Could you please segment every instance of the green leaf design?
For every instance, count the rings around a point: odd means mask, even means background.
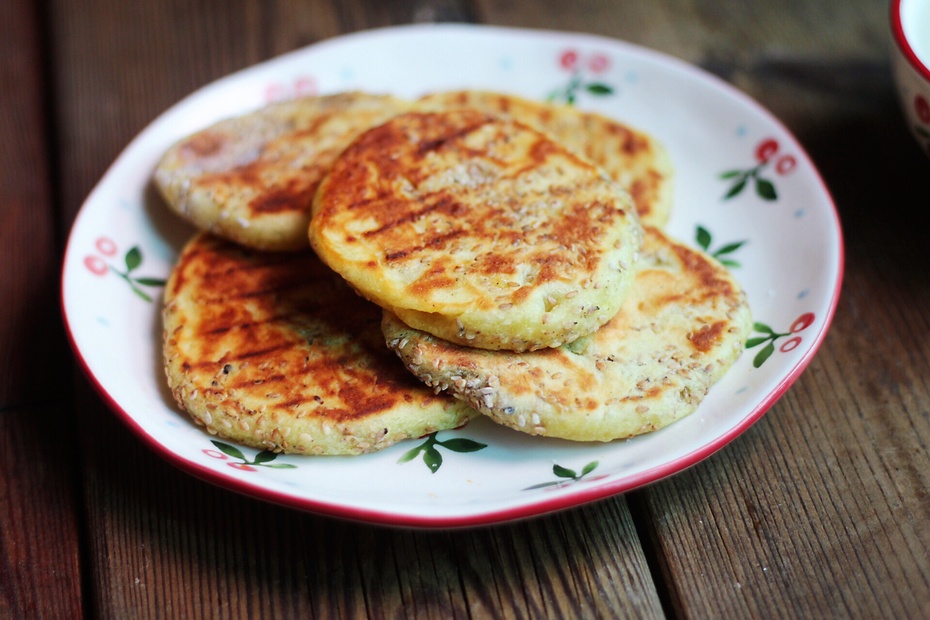
[[[762,198],[769,201],[777,200],[777,193],[774,184],[769,180],[757,177],[755,186],[757,194]]]
[[[269,468],[278,469],[296,469],[296,465],[284,463],[269,463],[277,458],[278,454],[269,450],[264,450],[256,454],[254,461],[249,461],[243,453],[237,447],[215,440],[211,440],[211,443],[228,456],[240,460],[243,465],[252,465]]]
[[[443,463],[443,458],[436,446],[440,446],[453,451],[461,453],[473,452],[483,449],[488,445],[465,438],[454,438],[444,441],[438,441],[435,432],[430,434],[422,444],[406,452],[399,458],[398,463],[404,463],[414,460],[419,454],[423,454],[424,461],[432,473],[436,472]]]
[[[775,352],[775,347],[773,342],[769,342],[769,344],[757,353],[753,361],[753,367],[758,368]]]
[[[157,278],[149,277],[142,277],[138,278],[135,278],[134,281],[139,284],[146,286],[164,286],[166,283],[166,279]]]
[[[761,337],[751,338],[747,340],[745,344],[745,348],[753,348],[767,341],[771,340],[771,336],[767,336],[765,337]]]
[[[152,302],[152,297],[134,285],[130,282],[131,289],[136,295],[142,299],[147,302]]]
[[[215,440],[211,440],[211,443],[215,446],[222,452],[228,456],[246,461],[245,457],[241,451],[237,447]]]
[[[753,330],[764,333],[774,335],[775,333],[773,329],[767,325],[763,323],[759,322],[753,322]]]
[[[736,170],[732,170],[726,171],[720,174],[720,178],[724,180],[735,178],[744,174],[743,170],[734,169]]]
[[[742,247],[745,243],[745,241],[740,241],[727,244],[723,246],[719,249],[714,252],[714,256],[718,257],[722,255],[729,254],[737,250]]]
[[[734,184],[726,194],[725,193],[724,199],[729,199],[737,195],[742,192],[745,187],[747,182],[746,178],[742,178],[741,180]]]
[[[712,235],[707,229],[702,226],[698,225],[696,232],[696,240],[698,244],[702,249],[706,251],[710,246],[712,242]]]
[[[598,96],[609,95],[613,93],[613,89],[609,85],[601,83],[590,83],[586,85],[586,90],[590,93]]]
[[[125,262],[127,273],[132,271],[140,266],[142,262],[142,256],[141,251],[138,246],[134,246],[125,254]]]
[[[256,454],[253,464],[259,464],[266,463],[273,460],[277,459],[277,454],[268,450],[264,450]]]
[[[411,461],[417,457],[423,449],[423,446],[418,446],[411,449],[406,452],[398,459],[398,463],[403,463]]]
[[[569,478],[573,479],[577,478],[576,472],[570,469],[564,467],[554,463],[553,468],[553,473],[557,476],[563,478]]]
[[[563,485],[572,484],[579,482],[598,467],[600,461],[592,461],[585,465],[580,475],[573,470],[554,463],[552,470],[555,475],[562,480],[549,481],[529,486],[522,490],[531,490]]]
[[[720,259],[720,263],[726,267],[730,267],[737,268],[742,266],[739,262],[729,259]]]
[[[431,445],[424,450],[424,461],[432,473],[436,473],[441,466],[443,461],[443,458],[441,454],[434,446]]]
[[[467,438],[453,438],[439,443],[444,447],[455,452],[464,453],[474,452],[487,447],[487,445]]]

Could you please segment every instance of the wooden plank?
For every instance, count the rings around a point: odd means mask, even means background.
[[[446,532],[395,530],[308,515],[256,501],[202,483],[166,464],[130,434],[80,380],[78,407],[85,458],[82,469],[87,503],[89,564],[88,589],[93,592],[95,612],[103,617],[194,616],[220,613],[230,617],[394,617],[439,618],[496,615],[507,617],[563,617],[581,609],[586,615],[660,617],[661,607],[625,499],[619,498],[575,511],[508,526]],[[338,3],[252,2],[209,3],[192,8],[186,3],[145,3],[134,7],[110,0],[87,0],[80,3],[52,2],[58,69],[56,78],[64,202],[71,217],[103,170],[139,129],[177,99],[210,80],[290,48],[350,30],[442,16],[469,20],[468,3],[441,1],[389,6],[375,1]]]
[[[587,617],[661,617],[661,610],[648,573],[642,569],[639,543],[623,499],[603,502],[561,515],[493,528],[453,531],[417,531],[375,527],[314,516],[260,502],[200,482],[161,461],[129,436],[126,441],[107,450],[107,458],[93,459],[88,492],[91,520],[96,605],[103,616],[128,617],[222,615],[233,617],[400,617],[419,618],[518,617],[568,617],[579,613]],[[121,437],[117,422],[102,415],[97,421],[107,437]]]
[[[79,617],[82,609],[80,573],[79,500],[74,488],[76,451],[71,439],[74,431],[72,416],[62,396],[62,378],[67,376],[65,345],[57,311],[58,255],[56,251],[53,196],[51,190],[43,82],[45,72],[39,16],[30,2],[0,4],[0,88],[4,94],[0,106],[0,351],[0,595],[0,617]]]
[[[65,417],[71,413],[58,402],[28,404],[0,411],[0,616],[9,618],[80,617],[82,610],[80,541],[80,505],[74,468],[77,461],[75,447],[71,442],[74,435],[72,423]]]
[[[927,203],[926,162],[907,136],[894,98],[887,62],[886,5],[864,2],[705,3],[684,0],[628,4],[611,15],[606,2],[528,4],[479,2],[479,12],[490,21],[543,27],[554,17],[568,28],[599,32],[653,47],[707,67],[751,94],[789,125],[822,168],[828,186],[833,190],[845,225],[848,255],[844,293],[830,337],[806,374],[766,418],[724,451],[690,471],[631,496],[633,508],[651,535],[670,610],[688,617],[930,617],[930,536],[925,525],[930,522],[930,419],[930,346],[926,340],[928,296],[925,269],[930,262],[924,237]]]

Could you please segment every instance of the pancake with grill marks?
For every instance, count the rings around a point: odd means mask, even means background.
[[[518,354],[479,350],[450,343],[404,325],[396,316],[386,311],[382,324],[387,344],[398,353],[410,370],[429,386],[451,393],[501,424],[527,433],[583,441],[607,441],[657,430],[693,412],[709,390],[742,353],[752,320],[743,290],[725,268],[704,253],[674,242],[657,229],[648,227],[633,289],[619,313],[595,334],[559,348]]]
[[[167,151],[154,172],[155,183],[171,208],[200,228],[253,248],[272,250],[299,250],[307,247],[306,231],[309,223],[312,198],[320,181],[341,151],[361,132],[388,119],[406,108],[406,103],[389,96],[351,92],[324,96],[307,97],[273,104],[241,116],[221,121],[182,140]]]
[[[488,349],[529,350],[556,346],[592,332],[616,313],[633,279],[632,268],[643,234],[629,196],[597,168],[536,130],[514,120],[502,120],[467,109],[447,112],[403,114],[365,133],[339,157],[315,198],[309,241],[320,257],[365,296],[402,317],[406,323],[450,341]]]
[[[542,103],[510,95],[483,91],[455,91],[430,94],[414,102],[414,110],[437,110],[459,108],[470,108],[489,113],[513,118],[548,133],[555,139],[599,166],[612,178],[631,194],[643,224],[664,227],[670,217],[673,199],[673,166],[664,146],[649,134],[596,113],[584,111],[568,105]]]
[[[202,232],[186,246],[166,285],[164,313],[164,361],[169,385],[179,405],[210,433],[257,448],[300,454],[358,454],[381,449],[397,441],[463,425],[476,412],[445,395],[437,395],[409,374],[385,346],[380,329],[381,310],[359,297],[311,253],[273,253],[253,251]]]

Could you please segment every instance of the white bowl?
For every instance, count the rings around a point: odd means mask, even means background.
[[[892,67],[899,98],[911,131],[924,152],[930,155],[930,0],[891,0],[891,29],[895,44],[892,55]]]

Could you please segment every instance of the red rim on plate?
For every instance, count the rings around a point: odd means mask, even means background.
[[[911,66],[926,80],[930,83],[930,70],[917,55],[907,39],[901,17],[901,6],[904,0],[892,0],[890,7],[890,17],[892,33],[895,43],[907,59]]]

